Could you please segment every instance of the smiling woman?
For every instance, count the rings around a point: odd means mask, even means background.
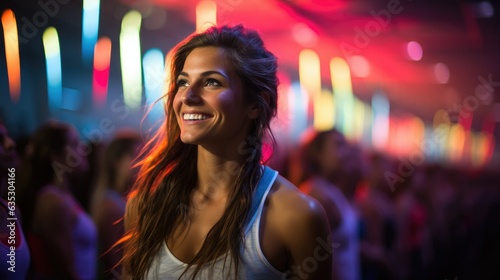
[[[328,223],[323,209],[318,202],[303,194],[275,171],[262,164],[262,139],[273,139],[269,124],[277,109],[277,64],[275,56],[266,50],[258,34],[241,26],[212,28],[203,33],[189,37],[175,48],[171,68],[170,89],[167,93],[165,124],[144,149],[140,173],[128,200],[125,218],[126,233],[121,242],[124,246],[123,270],[125,279],[284,279],[331,279],[331,241]]]

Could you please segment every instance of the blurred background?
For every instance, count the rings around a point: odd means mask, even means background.
[[[164,91],[166,55],[175,44],[208,22],[220,24],[243,24],[258,31],[264,39],[268,48],[278,56],[280,65],[280,112],[275,124],[275,131],[283,141],[294,143],[305,128],[312,125],[320,129],[337,127],[349,138],[366,146],[394,156],[408,156],[421,148],[427,161],[478,167],[500,162],[500,155],[495,148],[499,138],[500,107],[498,93],[500,86],[500,44],[498,7],[494,1],[400,1],[392,0],[370,1],[332,1],[320,0],[268,1],[223,0],[219,1],[180,1],[166,0],[122,1],[74,0],[20,1],[4,0],[2,4],[2,28],[4,44],[0,44],[0,112],[14,138],[29,135],[41,123],[48,119],[63,119],[75,125],[81,133],[99,129],[100,120],[109,119],[113,127],[128,126],[138,128],[148,106],[158,99]],[[143,128],[149,128],[162,115],[158,109],[143,122]]]
[[[0,4],[1,21],[0,66],[0,118],[16,143],[18,153],[22,155],[31,135],[43,124],[50,120],[66,122],[75,127],[82,141],[93,147],[105,146],[123,129],[141,133],[144,139],[159,126],[164,116],[161,97],[164,92],[170,49],[193,32],[200,32],[214,24],[242,24],[259,32],[268,49],[279,58],[279,110],[272,127],[278,144],[269,164],[295,183],[300,184],[297,148],[303,145],[303,132],[312,127],[319,131],[338,130],[349,144],[347,155],[360,159],[349,163],[360,167],[356,174],[340,173],[356,177],[356,190],[344,194],[359,212],[360,220],[370,220],[369,212],[384,209],[393,214],[381,215],[394,222],[396,231],[384,226],[382,231],[389,243],[401,244],[377,249],[380,244],[368,238],[373,246],[361,253],[365,279],[500,279],[495,263],[500,263],[498,242],[490,243],[499,231],[498,218],[491,224],[499,201],[500,149],[500,5],[495,1],[467,0],[456,1],[406,0],[182,0],[36,0],[24,1],[3,0]],[[95,188],[75,188],[74,192],[85,210],[90,211],[91,197]],[[89,152],[90,172],[83,184],[97,186],[98,157]],[[366,205],[367,194],[376,184],[384,202]],[[360,241],[371,225],[360,223]],[[408,257],[398,272],[398,256]],[[409,226],[398,222],[412,220]],[[410,271],[424,271],[414,275]],[[405,236],[405,227],[411,228]]]

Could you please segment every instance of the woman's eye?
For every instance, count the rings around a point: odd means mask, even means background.
[[[177,87],[183,87],[188,86],[188,82],[186,80],[180,79],[182,80],[178,80],[177,83]]]
[[[205,81],[205,86],[212,86],[216,87],[221,86],[221,84],[218,80],[210,78],[211,79],[207,79],[206,83]]]

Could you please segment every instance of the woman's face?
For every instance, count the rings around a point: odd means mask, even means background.
[[[222,49],[215,47],[201,47],[193,50],[187,57],[182,70],[177,78],[178,89],[173,102],[173,107],[181,133],[180,138],[184,143],[202,145],[225,145],[244,141],[248,135],[251,119],[256,117],[256,109],[246,103],[242,88],[242,83]]]

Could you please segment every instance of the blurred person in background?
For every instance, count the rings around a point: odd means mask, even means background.
[[[298,187],[305,193],[319,201],[325,209],[329,222],[333,238],[334,250],[332,255],[333,261],[333,271],[334,279],[345,280],[360,280],[360,270],[358,232],[358,219],[357,214],[351,202],[354,193],[355,185],[361,180],[361,174],[356,172],[360,169],[355,167],[356,161],[360,165],[356,158],[357,154],[351,153],[352,149],[342,134],[336,130],[318,131],[312,129],[305,132],[301,140],[300,149],[303,178],[307,179]]]
[[[11,280],[25,279],[30,265],[30,254],[21,223],[21,217],[19,209],[16,202],[16,191],[18,176],[19,159],[16,150],[16,145],[13,139],[9,135],[7,129],[0,118],[0,214],[0,221],[5,224],[0,227],[0,279],[5,280]],[[15,258],[14,266],[9,263],[10,259],[10,255],[12,255],[11,246],[15,248],[14,252]],[[13,223],[16,227],[7,227]],[[15,207],[15,211],[11,211],[12,207]],[[15,221],[9,219],[15,218]]]
[[[23,217],[23,224],[26,231],[31,251],[36,278],[41,279],[95,279],[95,270],[97,259],[97,233],[94,223],[88,214],[81,207],[70,191],[70,176],[78,176],[88,167],[84,157],[78,154],[78,149],[79,138],[76,130],[67,124],[51,122],[43,125],[36,131],[26,149],[18,179],[19,201]]]
[[[95,191],[92,203],[92,216],[97,226],[99,238],[99,253],[103,271],[99,271],[99,275],[103,275],[103,279],[115,279],[121,272],[121,268],[118,264],[122,256],[122,251],[115,248],[109,249],[124,235],[123,218],[125,211],[126,201],[125,197],[135,178],[136,169],[132,168],[131,164],[141,144],[141,138],[139,134],[131,131],[123,131],[117,134],[105,150],[101,166],[101,172],[98,184]]]
[[[397,229],[397,222],[395,214],[395,207],[392,197],[391,187],[386,179],[388,172],[394,172],[392,163],[389,158],[379,154],[374,154],[370,157],[369,164],[369,168],[367,174],[367,189],[356,197],[360,215],[361,260],[362,266],[362,280],[371,280],[394,279],[397,260],[395,258],[395,249]]]
[[[424,274],[425,255],[428,254],[429,246],[428,209],[427,210],[428,200],[428,188],[429,184],[422,166],[416,166],[412,175],[408,177],[399,185],[394,189],[397,226],[397,238],[396,242],[397,260],[397,267],[396,267],[398,279],[405,280],[412,280],[425,279]]]

